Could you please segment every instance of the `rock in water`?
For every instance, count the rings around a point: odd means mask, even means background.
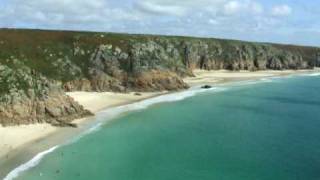
[[[200,88],[205,89],[211,89],[213,87],[209,85],[205,85]]]

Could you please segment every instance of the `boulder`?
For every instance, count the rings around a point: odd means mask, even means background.
[[[211,89],[213,87],[209,85],[205,85],[200,88],[205,89]]]

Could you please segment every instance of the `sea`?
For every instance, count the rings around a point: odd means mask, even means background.
[[[4,180],[156,180],[320,180],[320,74],[315,74],[288,76],[290,77],[266,78],[255,81],[246,81],[216,86],[211,89],[203,89],[195,87],[189,90],[161,96],[131,104],[109,109],[98,113],[96,120],[86,131],[58,146],[53,147],[39,154],[29,161],[21,165],[9,173]]]

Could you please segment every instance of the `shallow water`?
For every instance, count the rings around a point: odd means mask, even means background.
[[[320,93],[320,76],[306,76],[281,79],[266,80],[261,83],[250,82],[230,86],[220,90],[207,91],[180,101],[160,103],[147,108],[142,104],[138,104],[134,112],[127,112],[118,117],[113,121],[104,125],[70,144],[62,146],[44,157],[36,166],[21,173],[17,179],[26,180],[76,180],[99,179],[124,180],[175,180],[179,179],[188,180],[210,180],[214,179],[225,180],[267,180],[320,179]],[[103,119],[109,113],[101,113],[99,118]],[[166,98],[174,98],[180,100],[177,95]],[[121,110],[129,109],[126,107]]]

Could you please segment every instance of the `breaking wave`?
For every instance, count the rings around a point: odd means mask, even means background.
[[[313,74],[309,74],[306,76],[320,76],[320,73],[311,73]]]
[[[191,97],[197,94],[210,91],[216,91],[216,92],[225,90],[226,88],[215,87],[210,89],[191,88],[190,90],[174,93],[159,96],[141,101],[126,105],[116,107],[107,109],[96,114],[96,122],[82,133],[65,144],[66,145],[77,141],[86,135],[99,130],[103,124],[108,121],[125,112],[145,109],[151,105],[166,102],[170,102],[179,101],[189,97]],[[19,166],[10,172],[3,180],[12,180],[18,177],[22,173],[38,165],[45,156],[55,151],[55,150],[61,146],[55,146],[51,148],[38,154],[29,161]]]
[[[58,148],[60,146],[55,146],[47,150],[40,153],[39,153],[29,161],[21,165],[10,172],[3,180],[11,180],[16,178],[23,172],[33,167],[37,166],[44,157],[48,154],[52,152]]]

